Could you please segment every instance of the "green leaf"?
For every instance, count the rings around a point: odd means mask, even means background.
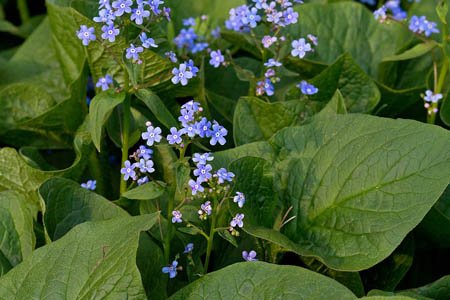
[[[331,99],[323,109],[316,115],[315,115],[313,119],[320,118],[327,118],[328,116],[332,116],[338,114],[347,114],[347,110],[344,98],[338,89]]]
[[[401,241],[422,219],[436,201],[447,185],[450,177],[449,161],[450,137],[448,132],[437,127],[406,120],[392,120],[360,115],[337,115],[326,122],[318,121],[302,127],[285,128],[272,138],[271,142],[278,157],[274,166],[278,175],[281,200],[287,207],[294,206],[292,213],[296,218],[285,227],[284,233],[296,242],[307,242],[313,244],[312,248],[307,249],[323,259],[328,266],[340,270],[361,270],[372,266],[384,259],[399,245]]]
[[[126,92],[116,93],[114,89],[109,89],[98,94],[92,99],[89,110],[89,130],[91,134],[93,143],[100,153],[100,149],[101,139],[103,128],[106,122],[111,114],[113,109],[124,101],[126,96]]]
[[[387,24],[376,21],[373,17],[372,12],[359,3],[351,2],[343,2],[323,5],[325,4],[311,3],[298,6],[293,9],[299,13],[298,23],[288,26],[283,30],[284,34],[294,38],[302,37],[306,38],[307,34],[312,34],[320,38],[319,42],[315,49],[314,54],[308,54],[306,58],[315,62],[331,64],[340,56],[347,52],[353,57],[361,68],[372,78],[377,78],[378,70],[378,64],[385,58],[396,54],[412,37],[411,33],[400,25],[395,23]],[[379,51],[379,45],[384,45],[383,51]]]
[[[252,299],[274,299],[278,298],[282,295],[290,299],[301,299],[305,300],[320,299],[336,300],[355,299],[355,296],[346,288],[335,281],[322,275],[299,267],[291,266],[282,266],[259,262],[245,262],[231,265],[218,271],[207,274],[176,293],[169,299],[173,300],[208,299],[208,300],[223,299],[237,299],[241,298]]]
[[[179,163],[176,169],[176,181],[177,191],[178,193],[182,193],[184,192],[183,189],[186,185],[188,181],[190,178],[190,174],[191,170],[189,165],[187,165]]]
[[[36,211],[40,209],[39,198],[37,194],[37,190],[42,183],[48,179],[55,176],[61,176],[69,178],[78,179],[84,170],[89,156],[93,149],[90,134],[86,129],[86,121],[79,129],[74,139],[73,144],[75,152],[75,158],[71,166],[65,169],[52,171],[44,171],[31,167],[15,149],[9,148],[4,148],[0,149],[0,191],[11,189],[20,193],[27,199],[27,204],[35,216]]]
[[[240,213],[244,213],[246,224],[257,224],[269,227],[272,225],[276,216],[276,208],[277,198],[273,188],[273,173],[271,169],[271,163],[263,159],[255,157],[244,157],[232,162],[227,168],[235,174],[235,184],[234,191],[244,192],[246,199],[245,204],[241,209],[235,204],[231,204],[233,214]]]
[[[441,196],[437,203],[433,207],[426,216],[419,226],[418,230],[425,233],[426,237],[441,247],[450,247],[450,184]]]
[[[426,90],[424,86],[417,87],[401,90],[394,89],[387,86],[381,83],[377,82],[377,84],[381,93],[381,98],[380,102],[378,106],[375,110],[377,115],[387,117],[395,117],[405,111],[409,108],[415,105],[424,105],[420,95]]]
[[[415,298],[411,298],[406,296],[369,296],[371,297],[366,297],[360,298],[358,299],[375,300],[412,300]]]
[[[335,280],[345,286],[353,292],[356,296],[361,297],[365,295],[364,285],[358,272],[347,272],[337,271],[326,267],[319,261],[313,258],[307,257],[301,257],[301,259],[306,265],[309,269],[320,274],[322,274],[334,279]]]
[[[436,7],[436,12],[440,19],[442,23],[446,25],[447,24],[447,20],[448,6],[447,1],[441,1]]]
[[[380,93],[374,81],[363,71],[349,54],[345,53],[334,62],[331,66],[309,81],[319,89],[318,93],[309,97],[312,100],[322,101],[331,99],[338,88],[344,98],[347,109],[350,113],[370,113],[376,106],[380,99]]]
[[[235,237],[227,230],[220,230],[219,232],[218,230],[218,235],[225,240],[231,244],[235,247],[238,247],[238,244]]]
[[[78,183],[62,178],[52,178],[41,185],[39,192],[46,205],[46,210],[44,216],[45,229],[50,238],[54,240],[61,238],[74,227],[79,224],[89,221],[100,221],[129,216],[129,214],[124,210],[110,201],[95,193],[82,188]],[[144,286],[148,296],[152,299],[165,299],[166,276],[161,272],[161,264],[163,260],[163,253],[159,246],[153,242],[151,238],[145,233],[141,233],[139,241],[136,263],[141,273]],[[149,253],[151,253],[151,259],[149,259]]]
[[[160,181],[154,182],[155,181],[151,181],[147,183],[146,183],[128,191],[123,194],[123,196],[129,199],[140,200],[147,200],[154,199],[159,197],[164,193],[166,184],[165,183]]]
[[[136,92],[136,96],[147,106],[154,115],[158,121],[159,121],[165,126],[169,129],[169,128],[178,126],[177,122],[173,116],[158,96],[151,91],[147,89],[141,89]]]
[[[399,54],[392,56],[383,58],[383,62],[392,61],[408,60],[414,58],[421,56],[427,53],[433,49],[437,46],[437,43],[433,42],[426,42],[415,45],[414,47],[407,50]]]
[[[362,115],[335,115],[325,119],[319,118],[305,126],[285,128],[273,136],[269,143],[273,147],[272,158],[265,142],[260,142],[217,153],[214,163],[216,167],[225,166],[243,156],[261,157],[273,162],[276,189],[285,210],[290,207],[294,208],[288,217],[297,217],[283,227],[283,233],[267,228],[244,226],[244,230],[253,235],[273,242],[300,255],[319,257],[328,267],[338,270],[357,271],[371,267],[390,255],[405,237],[423,218],[437,200],[450,181],[450,135],[445,129],[408,120],[394,120]]]
[[[64,295],[64,299],[101,298],[119,298],[148,299],[142,286],[141,277],[135,263],[136,253],[140,232],[148,229],[154,225],[157,219],[157,214],[135,217],[122,217],[105,221],[84,223],[77,226],[59,240],[37,250],[26,260],[0,279],[0,299],[48,299],[57,295]]]
[[[86,110],[85,100],[87,75],[84,71],[84,61],[82,56],[73,67],[73,72],[70,77],[66,75],[64,63],[60,63],[58,52],[54,45],[48,19],[45,19],[8,62],[0,68],[0,104],[5,108],[3,117],[7,120],[0,128],[0,137],[5,143],[19,147],[26,146],[33,146],[46,149],[53,148],[69,148],[71,141],[76,130],[83,121]],[[61,61],[70,62],[69,58],[64,56]]]
[[[440,111],[440,117],[443,122],[448,126],[450,126],[450,93],[448,93],[446,98],[442,101]]]
[[[0,276],[4,274],[10,268],[14,267],[22,261],[30,256],[35,246],[35,238],[33,230],[33,219],[31,214],[26,206],[26,201],[22,195],[13,191],[0,192],[0,213],[1,217],[0,230]],[[6,270],[2,268],[7,267]]]

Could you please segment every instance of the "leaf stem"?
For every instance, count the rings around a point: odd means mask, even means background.
[[[211,252],[212,250],[214,234],[215,234],[215,229],[217,216],[218,202],[217,195],[214,195],[214,209],[212,213],[211,222],[210,232],[207,245],[206,257],[204,267],[204,272],[207,273],[209,265]]]
[[[434,92],[436,94],[441,93],[449,68],[449,61],[448,54],[446,49],[447,45],[448,25],[446,24],[442,24],[442,42],[441,46],[442,52],[442,59],[443,61],[439,75],[437,86]],[[435,124],[436,114],[438,113],[434,111],[438,108],[438,102],[432,103],[427,116],[427,122],[431,124]]]

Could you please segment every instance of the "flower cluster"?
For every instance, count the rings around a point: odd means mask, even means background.
[[[179,34],[177,35],[173,41],[176,45],[178,49],[186,49],[188,53],[192,53],[194,54],[202,51],[206,49],[209,45],[209,43],[205,41],[206,39],[205,37],[198,34],[194,31],[194,26],[196,26],[196,22],[194,18],[183,19],[183,25],[188,27],[181,29]]]
[[[403,20],[407,18],[408,16],[406,12],[401,8],[400,4],[400,0],[390,0],[385,3],[385,4],[375,11],[374,10],[374,15],[375,19],[381,21],[379,22],[383,22],[387,19],[387,15],[389,11],[390,11],[394,20]]]
[[[137,185],[141,185],[149,181],[148,175],[154,172],[155,170],[153,167],[154,163],[151,159],[151,155],[153,154],[153,150],[146,148],[143,144],[129,157],[135,160],[134,164],[127,160],[125,161],[124,166],[121,170],[121,174],[124,175],[123,179],[127,181],[130,177],[133,181],[137,181]]]
[[[441,93],[434,93],[430,90],[427,90],[425,93],[424,97],[423,97],[425,102],[424,107],[428,110],[428,114],[436,113],[438,112],[438,108],[437,107],[432,105],[434,103],[438,103],[441,98],[442,100],[443,96]]]
[[[128,19],[138,26],[142,25],[146,19],[149,19],[149,23],[153,20],[160,20],[165,16],[170,22],[170,8],[159,8],[164,2],[160,0],[136,0],[136,3],[132,0],[117,0],[110,3],[110,0],[99,0],[99,15],[93,18],[94,22],[103,23],[101,37],[104,41],[115,42],[117,37],[121,34],[120,27],[123,23],[124,19]],[[145,32],[149,30],[143,29],[139,36],[142,45],[135,45],[134,41],[126,50],[126,58],[131,59],[135,62],[140,63],[139,54],[143,52],[145,48],[158,47],[153,39],[147,36]],[[81,25],[80,30],[77,31],[77,35],[84,45],[88,45],[92,41],[97,40],[94,27],[87,28],[87,25]],[[101,89],[104,89],[103,84]]]
[[[409,29],[414,32],[420,34],[424,33],[424,35],[428,37],[429,36],[433,33],[439,33],[439,30],[435,27],[438,25],[434,22],[430,21],[427,20],[425,16],[418,17],[416,16],[412,16],[409,23]]]
[[[191,79],[196,76],[199,70],[194,64],[193,60],[191,59],[188,61],[183,62],[185,63],[180,64],[178,68],[173,68],[172,73],[174,75],[171,80],[175,84],[181,83],[182,87],[188,84],[188,80]],[[168,54],[176,60],[176,57],[173,52],[172,52]]]
[[[251,28],[255,28],[259,22],[266,21],[276,28],[280,27],[284,27],[288,25],[297,23],[298,13],[294,11],[292,7],[293,3],[290,1],[285,0],[279,1],[253,0],[254,5],[242,5],[236,8],[232,8],[229,12],[229,17],[226,21],[225,25],[227,29],[239,32],[249,32]],[[304,3],[301,1],[292,1],[296,3]]]

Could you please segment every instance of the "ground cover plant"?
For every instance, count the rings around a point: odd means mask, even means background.
[[[331,1],[269,0],[68,0],[26,1],[0,0],[0,8],[0,266],[0,299],[337,299],[450,299],[449,249],[450,245],[450,61],[448,0]]]

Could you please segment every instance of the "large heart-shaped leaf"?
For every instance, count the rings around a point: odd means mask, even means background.
[[[32,216],[27,207],[23,196],[18,193],[11,191],[0,192],[0,213],[1,217],[0,228],[0,277],[11,268],[15,266],[24,259],[28,258],[31,254],[34,248],[35,242],[35,237],[33,231],[33,221]]]
[[[172,300],[201,299],[216,300],[214,299],[239,299],[243,298],[252,299],[278,299],[281,295],[283,299],[301,299],[305,300],[320,299],[337,300],[356,299],[352,292],[337,282],[320,274],[299,267],[291,266],[282,266],[259,262],[245,262],[232,265],[215,272],[206,275],[174,294],[170,299]]]
[[[125,298],[130,299],[148,299],[142,286],[141,277],[135,263],[136,252],[140,232],[149,229],[157,221],[157,214],[134,217],[122,217],[105,221],[84,223],[72,229],[69,233],[59,240],[36,250],[31,257],[23,262],[0,279],[0,299],[4,300],[21,299],[49,299],[53,297],[68,299],[90,299],[94,298],[111,299]]]
[[[407,120],[393,120],[361,115],[334,115],[326,119],[320,118],[305,126],[284,128],[269,141],[275,154],[273,165],[279,197],[285,208],[294,207],[289,217],[296,217],[283,228],[283,233],[251,224],[244,226],[245,230],[254,235],[271,241],[300,254],[319,257],[329,267],[340,270],[360,270],[371,267],[385,258],[398,246],[407,233],[417,225],[437,200],[447,185],[450,177],[450,137],[448,132],[441,128]],[[259,142],[216,154],[221,163],[229,163],[243,156],[263,157],[263,153],[254,147],[266,149],[265,143]]]
[[[125,217],[130,215],[126,211],[96,193],[81,188],[79,184],[70,180],[62,178],[52,178],[42,184],[39,190],[41,196],[45,203],[46,209],[44,216],[44,222],[46,231],[50,238],[54,241],[61,238],[68,232],[77,225],[89,221],[96,221],[107,220],[119,217]],[[136,263],[142,276],[142,280],[149,299],[165,299],[166,295],[166,277],[161,271],[163,259],[163,254],[161,248],[145,233],[141,233],[137,254]],[[151,252],[151,258],[147,257]]]

